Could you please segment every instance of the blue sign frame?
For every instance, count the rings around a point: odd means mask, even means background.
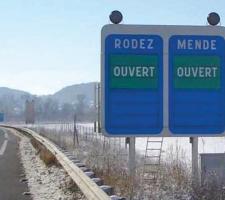
[[[205,136],[209,135],[211,136],[214,134],[222,134],[225,128],[225,59],[225,45],[224,38],[219,36],[181,35],[174,35],[169,40],[169,129],[174,135],[179,134],[190,134],[195,135],[204,134]],[[190,88],[175,88],[174,77],[174,68],[175,56],[218,56],[220,60],[220,87],[216,89],[198,88],[200,89]],[[185,49],[178,49],[176,44],[178,40],[184,40],[215,40],[217,45],[215,49]]]
[[[163,128],[163,41],[161,37],[157,35],[133,34],[112,34],[105,37],[104,62],[105,66],[104,67],[104,103],[105,108],[104,113],[104,128],[107,135],[114,136],[128,135],[133,136],[142,135],[160,134]],[[158,87],[154,89],[150,88],[137,89],[119,88],[110,88],[110,55],[157,55],[158,59]],[[143,39],[154,39],[154,48],[152,49],[134,48],[136,49],[130,47],[126,48],[115,48],[114,45],[115,39],[119,39],[123,40],[124,39],[130,40],[134,39],[138,40]]]

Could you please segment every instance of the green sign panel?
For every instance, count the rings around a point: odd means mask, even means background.
[[[151,89],[157,88],[158,78],[158,57],[154,55],[129,55],[125,54],[127,55],[111,55],[110,58],[110,71],[111,69],[110,86],[112,88],[128,88],[132,89],[141,88],[153,88]]]
[[[219,89],[220,87],[220,58],[217,56],[175,56],[174,61],[174,87],[178,89]]]

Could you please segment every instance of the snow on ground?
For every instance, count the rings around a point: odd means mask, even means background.
[[[199,154],[206,153],[225,153],[225,137],[199,137]],[[179,150],[184,152],[187,158],[191,158],[191,146],[189,137],[166,137],[164,138],[163,147],[163,152],[165,157],[166,157],[167,151],[172,149],[171,148],[172,146],[176,153],[177,148],[179,148]],[[136,137],[136,149],[142,154],[144,154],[146,149],[147,137]],[[92,123],[80,123],[77,125],[88,127],[94,127]],[[154,139],[158,139],[155,136]]]
[[[38,156],[36,151],[31,144],[29,138],[22,137],[20,143],[20,152],[21,160],[23,164],[26,176],[26,179],[28,179],[28,185],[33,198],[33,200],[64,200],[81,199],[85,199],[76,195],[75,199],[74,193],[66,188],[70,181],[69,177],[62,168],[59,168],[55,166],[47,167],[42,160]]]
[[[177,154],[177,149],[184,154],[186,154],[184,156],[188,159],[192,158],[191,157],[191,145],[188,137],[166,137],[164,138],[163,147],[163,156],[166,157],[168,156],[168,151],[172,151]],[[225,153],[225,137],[199,137],[199,154],[206,153]],[[145,153],[147,138],[145,137],[137,137],[136,140],[136,147],[137,151],[143,154]],[[56,129],[60,130],[62,126],[62,124],[43,124],[42,126],[49,129]],[[93,123],[77,123],[78,126],[89,127],[87,128],[92,128],[94,127]],[[72,123],[69,129],[73,130],[73,128]],[[39,126],[38,124],[35,126]]]
[[[188,137],[166,137],[168,138],[164,138],[163,145],[163,153],[164,157],[166,157],[168,152],[173,150],[174,153],[176,153],[178,149],[184,153],[186,158],[190,159],[191,157],[191,145]],[[225,153],[225,138],[223,137],[199,137],[199,154],[206,153]],[[146,146],[147,138],[137,138],[136,143],[136,147],[138,151],[144,154]]]
[[[225,153],[225,137],[199,137],[199,153]],[[178,147],[184,151],[189,158],[191,155],[191,145],[189,141],[189,137],[165,137],[164,139],[163,146],[163,150],[166,155],[166,151],[172,146],[175,148],[176,147]],[[137,137],[136,140],[136,148],[139,152],[144,153],[145,151],[147,139],[146,137]],[[93,124],[94,123],[78,123],[78,125],[88,127],[94,127]]]

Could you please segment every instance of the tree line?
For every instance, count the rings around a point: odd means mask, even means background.
[[[12,95],[0,96],[0,112],[4,112],[6,121],[16,121],[21,122],[25,120],[25,104],[26,100],[34,100],[35,114],[35,122],[69,122],[73,120],[75,114],[78,121],[84,121],[91,122],[95,120],[96,116],[96,111],[95,107],[94,102],[87,102],[85,95],[79,93],[73,103],[61,103],[54,99],[50,97],[26,96],[20,96],[20,98],[16,97]]]

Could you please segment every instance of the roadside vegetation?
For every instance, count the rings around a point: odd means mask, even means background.
[[[123,196],[129,199],[138,200],[159,200],[221,200],[225,199],[225,188],[220,187],[212,181],[209,181],[199,186],[192,187],[191,176],[191,169],[190,160],[188,160],[181,146],[177,145],[168,147],[166,156],[163,156],[157,181],[156,182],[146,181],[143,180],[143,156],[137,152],[137,160],[136,177],[132,180],[128,174],[128,154],[124,138],[107,138],[99,134],[94,132],[92,127],[76,127],[76,134],[72,126],[67,125],[67,127],[58,126],[52,127],[39,126],[33,127],[34,130],[46,137],[65,149],[73,153],[76,157],[84,162],[94,171],[97,176],[102,178],[105,184],[113,186],[116,194]],[[209,180],[216,180],[212,178]]]

